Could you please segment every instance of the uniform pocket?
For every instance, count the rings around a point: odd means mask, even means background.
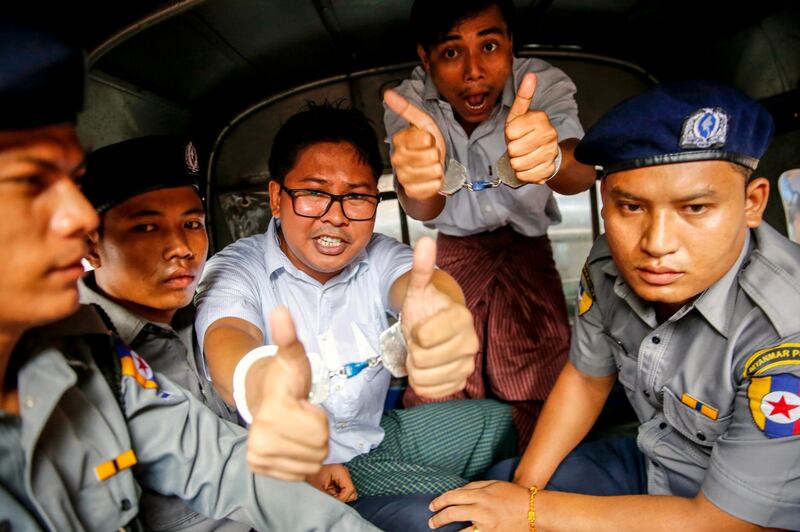
[[[730,415],[714,420],[697,410],[685,404],[668,388],[664,388],[663,401],[664,416],[670,425],[676,430],[691,441],[699,445],[712,448],[716,441],[727,429],[732,418]]]

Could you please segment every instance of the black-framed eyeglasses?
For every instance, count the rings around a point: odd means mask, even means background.
[[[356,193],[351,193],[339,195],[312,189],[291,189],[280,183],[281,190],[285,191],[291,198],[294,212],[299,216],[310,218],[320,218],[327,213],[334,202],[339,202],[345,217],[351,221],[364,221],[371,220],[375,215],[377,206],[381,199],[379,195]]]

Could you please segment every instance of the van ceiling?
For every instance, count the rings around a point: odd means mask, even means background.
[[[144,11],[184,4],[192,6],[173,17],[138,32],[97,59],[95,68],[169,100],[178,107],[201,112],[207,125],[225,123],[234,114],[269,95],[313,80],[416,59],[407,19],[412,0],[221,0],[157,2],[130,0],[96,4],[98,16],[82,21],[84,44],[93,49],[119,29],[141,19]],[[539,43],[551,47],[577,47],[636,63],[660,79],[700,77],[732,81],[759,99],[797,89],[800,66],[800,3],[795,0],[763,0],[743,2],[721,0],[515,0],[518,11],[515,40],[519,44]],[[764,77],[764,64],[772,66]]]

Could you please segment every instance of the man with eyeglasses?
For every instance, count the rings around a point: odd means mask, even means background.
[[[245,238],[227,247],[209,261],[197,294],[197,332],[214,385],[250,425],[250,432],[266,440],[258,452],[251,445],[251,463],[260,461],[263,472],[281,478],[304,480],[354,506],[377,526],[390,530],[427,530],[429,500],[448,486],[460,486],[481,475],[497,459],[514,452],[515,440],[510,408],[493,401],[465,401],[435,404],[382,414],[391,374],[408,374],[410,385],[422,396],[437,398],[461,390],[472,371],[477,338],[460,289],[451,276],[434,268],[435,244],[429,238],[420,242],[415,253],[407,246],[373,231],[378,200],[377,180],[383,169],[376,133],[359,111],[323,105],[313,106],[289,119],[275,137],[270,158],[270,201],[273,217],[265,234]],[[287,306],[297,326],[298,336],[308,352],[313,377],[311,397],[289,401],[273,401],[265,381],[278,363],[272,356],[275,333],[266,318],[276,305]],[[399,341],[378,341],[388,324],[387,315],[401,313],[399,327],[386,333]],[[407,360],[396,355],[404,339],[407,344]],[[317,474],[314,468],[324,459],[325,467]]]

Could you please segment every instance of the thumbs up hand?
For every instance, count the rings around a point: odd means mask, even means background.
[[[392,139],[393,150],[391,161],[396,176],[409,198],[420,200],[428,199],[436,195],[442,187],[446,150],[444,138],[439,128],[431,116],[408,101],[394,90],[387,90],[384,96],[384,102],[388,108],[407,121],[411,126],[396,133]]]
[[[530,109],[537,85],[536,75],[528,72],[522,81],[506,121],[505,132],[510,165],[514,170],[518,179],[523,182],[540,184],[550,179],[556,170],[556,159],[559,153],[557,132],[544,112]]]
[[[436,243],[428,237],[420,239],[417,243],[401,315],[402,327],[408,346],[407,370],[410,385],[420,396],[435,398],[447,396],[464,388],[467,380],[474,370],[474,356],[479,347],[472,316],[464,304],[456,301],[436,287],[433,281],[435,274],[446,275],[442,272],[435,272]]]
[[[288,311],[284,308],[276,308],[270,316],[270,328],[278,350],[275,356],[262,359],[253,364],[246,376],[247,401],[253,416],[253,422],[249,428],[247,460],[253,472],[287,480],[303,480],[307,476],[319,472],[328,452],[328,424],[325,412],[307,401],[311,383],[311,369],[303,347],[297,338],[294,324]]]

